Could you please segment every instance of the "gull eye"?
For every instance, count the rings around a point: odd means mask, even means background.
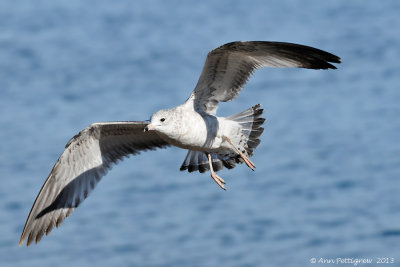
[[[165,118],[161,118],[160,121],[163,122],[165,121]]]

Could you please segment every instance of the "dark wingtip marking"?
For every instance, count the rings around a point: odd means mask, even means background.
[[[46,230],[46,235],[49,235],[54,227],[55,225],[54,221],[52,219],[49,225]]]
[[[32,243],[34,239],[33,232],[30,232],[28,236],[27,245],[28,246]]]

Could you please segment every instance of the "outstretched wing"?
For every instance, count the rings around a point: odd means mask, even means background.
[[[257,69],[264,67],[293,67],[313,69],[335,69],[337,68],[328,62],[340,63],[340,58],[327,52],[307,46],[289,43],[277,42],[253,41],[249,42],[234,42],[226,44],[213,50],[208,55],[199,80],[189,100],[194,102],[195,110],[202,110],[208,113],[215,115],[219,100],[225,102],[231,100],[237,96],[253,72]]]
[[[168,143],[164,141],[153,131],[144,132],[144,128],[149,122],[110,122],[108,123],[97,123],[90,125],[70,140],[66,146],[65,150],[56,163],[38,195],[35,201],[28,217],[22,234],[20,240],[19,245],[23,244],[26,238],[28,247],[34,240],[38,243],[44,234],[49,234],[54,227],[60,225],[65,218],[69,216],[80,203],[84,200],[99,181],[106,173],[113,163],[131,154],[135,155],[142,151],[168,146]]]

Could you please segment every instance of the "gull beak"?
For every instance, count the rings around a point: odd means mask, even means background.
[[[145,125],[144,132],[150,131],[155,129],[154,128],[151,124],[148,124],[146,127]]]

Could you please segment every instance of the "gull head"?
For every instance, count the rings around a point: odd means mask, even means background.
[[[177,114],[174,109],[163,109],[151,115],[151,120],[149,124],[144,128],[144,131],[150,131],[154,130],[165,135],[169,136],[173,136],[177,129],[177,124],[178,120],[177,118]]]

